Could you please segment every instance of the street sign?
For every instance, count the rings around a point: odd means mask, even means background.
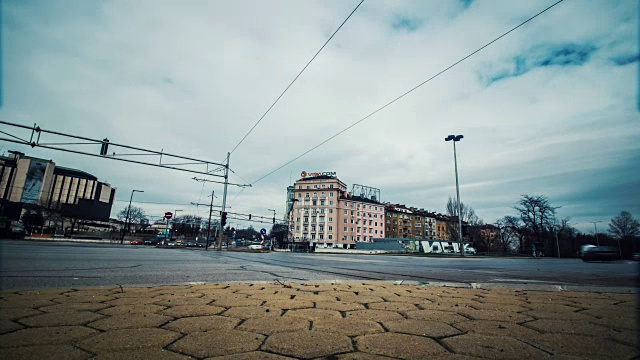
[[[172,213],[170,212],[166,212],[164,215],[165,219],[169,220],[170,219],[172,218]]]
[[[265,228],[262,228],[260,231],[260,232],[262,235],[266,235],[267,232]]]

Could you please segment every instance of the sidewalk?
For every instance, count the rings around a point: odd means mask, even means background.
[[[497,359],[562,358],[629,359],[639,354],[637,295],[566,292],[523,291],[503,289],[471,289],[400,285],[381,283],[301,284],[300,283],[219,284],[141,288],[109,288],[0,292],[0,359],[179,359],[198,358],[259,359],[316,358],[339,359],[465,359],[486,358]]]

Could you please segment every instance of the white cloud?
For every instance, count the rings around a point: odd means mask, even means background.
[[[612,58],[637,54],[638,3],[572,1],[563,3],[339,137],[245,191],[232,204],[235,211],[268,215],[268,208],[284,209],[286,185],[303,170],[336,170],[343,181],[380,187],[384,200],[443,211],[447,196],[455,194],[451,145],[442,139],[452,132],[466,135],[458,150],[463,199],[488,221],[507,214],[521,193],[542,193],[553,199],[570,199],[562,211],[574,208],[578,219],[608,219],[624,207],[638,216],[638,203],[620,202],[619,197],[637,196],[637,180],[621,184],[619,171],[637,179],[638,160],[637,89],[637,63],[617,67]],[[3,14],[4,34],[4,95],[1,119],[98,138],[220,162],[357,3],[274,1],[209,2],[67,1],[5,4]],[[232,156],[232,168],[250,182],[337,132],[553,2],[543,0],[532,2],[474,2],[466,9],[461,2],[365,2],[273,110]],[[125,199],[132,188],[146,189],[138,195],[141,200],[185,204],[205,197],[213,188],[221,195],[222,187],[193,182],[192,175],[25,147],[26,153],[52,158],[61,165],[83,168],[118,187],[118,199]],[[513,58],[531,56],[531,50],[570,44],[591,45],[597,49],[582,66],[545,66],[487,85],[482,76],[513,67]],[[175,206],[145,204],[145,208],[156,216]],[[593,194],[594,186],[607,187],[608,198]],[[404,19],[414,25],[401,28],[392,26]],[[230,187],[230,200],[240,191]],[[233,174],[232,181],[244,182]]]

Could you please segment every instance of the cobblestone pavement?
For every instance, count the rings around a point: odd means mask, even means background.
[[[261,359],[314,358],[343,359],[438,359],[442,358],[463,359],[484,358],[499,359],[548,358],[575,359],[581,358],[628,359],[638,356],[638,306],[635,295],[574,292],[549,292],[496,289],[486,290],[421,286],[395,285],[384,283],[358,284],[220,284],[139,288],[109,288],[0,292],[0,359],[181,359],[196,358]]]

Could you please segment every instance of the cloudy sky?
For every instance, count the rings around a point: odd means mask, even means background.
[[[639,52],[639,1],[630,0],[612,1],[567,0],[360,124],[261,181],[254,181],[353,123],[555,2],[547,0],[523,1],[389,1],[367,0],[258,126],[231,156],[231,182],[254,183],[252,188],[229,187],[230,211],[270,216],[269,208],[284,213],[287,185],[303,171],[334,171],[349,186],[355,183],[381,188],[382,200],[444,212],[447,196],[455,196],[452,142],[443,141],[448,134],[465,134],[457,149],[462,197],[487,223],[511,213],[520,194],[544,194],[582,230],[591,230],[590,221],[606,221],[624,208],[640,217],[640,98],[638,94]],[[148,1],[6,1],[2,2],[2,120],[95,138],[214,161],[223,159],[360,1]],[[194,182],[189,174],[1,142],[2,151],[21,150],[30,155],[53,159],[59,165],[83,169],[118,188],[113,214],[126,206],[132,188],[146,191],[134,197],[150,216],[177,209],[205,216],[208,209],[184,205],[193,202],[208,202],[207,194],[215,189],[219,205],[223,186]]]

